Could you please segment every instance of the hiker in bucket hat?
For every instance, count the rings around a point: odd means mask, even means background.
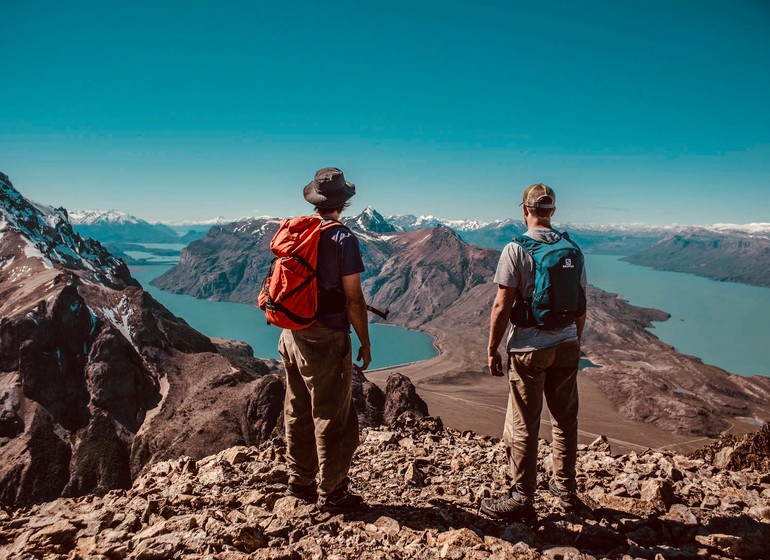
[[[289,479],[288,494],[306,501],[318,501],[319,508],[325,511],[338,512],[352,511],[364,506],[363,498],[348,489],[348,474],[354,453],[359,443],[357,414],[353,403],[351,386],[353,365],[350,332],[351,324],[361,343],[357,357],[362,363],[359,369],[365,370],[371,361],[367,311],[360,280],[364,267],[358,240],[352,232],[340,222],[340,216],[356,192],[355,185],[347,181],[339,168],[328,167],[317,171],[312,181],[304,187],[304,197],[314,208],[322,223],[317,255],[318,319],[308,327],[298,330],[284,329],[279,339],[279,352],[286,370],[286,393],[284,411]]]
[[[329,210],[346,207],[348,200],[357,193],[355,185],[345,180],[343,172],[337,168],[323,168],[316,172],[313,181],[304,187],[303,193],[305,200],[317,208],[315,209]]]
[[[566,511],[584,507],[576,492],[577,415],[578,407],[577,374],[580,356],[580,339],[585,322],[585,290],[586,280],[582,254],[566,233],[561,233],[550,227],[556,199],[553,189],[540,182],[525,188],[520,205],[528,230],[502,250],[494,280],[498,288],[491,313],[488,358],[489,373],[494,376],[508,376],[509,397],[503,435],[512,481],[508,494],[500,499],[483,499],[480,505],[481,511],[492,518],[530,520],[535,516],[534,503],[537,475],[538,436],[544,395],[552,418],[553,468],[549,489]],[[507,331],[508,368],[505,372],[498,348]]]

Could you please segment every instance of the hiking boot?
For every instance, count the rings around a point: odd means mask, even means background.
[[[565,511],[569,511],[577,509],[587,509],[587,507],[582,501],[574,490],[563,487],[553,479],[550,479],[548,488],[551,495],[558,499],[559,504]]]
[[[491,518],[509,520],[519,520],[529,522],[536,520],[536,515],[532,502],[516,491],[512,491],[509,496],[496,500],[489,498],[482,500],[480,504],[480,511]]]
[[[345,513],[355,511],[364,508],[366,504],[362,497],[349,491],[345,486],[334,491],[326,497],[321,497],[318,502],[318,506],[321,511],[333,513]]]
[[[295,497],[303,501],[311,503],[315,503],[318,498],[316,483],[314,482],[304,485],[295,484],[290,482],[287,488],[286,495],[289,496]]]

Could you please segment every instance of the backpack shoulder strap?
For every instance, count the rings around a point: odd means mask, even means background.
[[[572,237],[568,234],[569,233],[565,231],[560,233],[561,237],[567,241],[577,249],[577,250],[582,252],[582,251],[575,241],[570,238]]]
[[[518,244],[528,252],[533,248],[539,244],[540,242],[528,236],[524,235],[520,235],[512,239],[512,242]]]
[[[558,238],[553,242],[537,240],[523,234],[512,239],[512,241],[520,245],[529,252],[536,247],[543,245],[553,245],[566,236],[566,232],[563,233],[551,228],[552,232],[558,235]],[[565,238],[572,243],[568,236]]]
[[[319,229],[322,231],[336,227],[340,227],[343,228],[349,232],[351,232],[350,228],[348,226],[341,222],[335,221],[329,221],[329,222],[321,225]]]

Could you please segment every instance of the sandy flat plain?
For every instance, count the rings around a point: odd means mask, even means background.
[[[446,425],[461,430],[469,430],[501,438],[508,399],[507,377],[491,377],[486,371],[485,348],[466,348],[462,335],[432,331],[440,355],[425,361],[375,370],[365,373],[368,379],[384,388],[388,375],[395,372],[409,377],[415,385],[419,394],[428,404],[430,414],[441,417]],[[712,440],[708,438],[676,435],[653,425],[625,418],[593,382],[579,373],[580,410],[579,415],[579,443],[590,443],[600,435],[607,436],[614,453],[638,452],[650,448],[687,452],[701,447]],[[544,404],[539,437],[550,441],[550,416]],[[749,432],[757,428],[737,422],[731,431],[737,434]]]

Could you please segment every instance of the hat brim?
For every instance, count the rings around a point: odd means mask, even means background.
[[[325,209],[336,208],[342,205],[355,195],[355,185],[346,181],[344,188],[330,195],[325,195],[318,192],[318,185],[316,181],[313,181],[304,187],[303,192],[305,200],[316,207]]]
[[[555,204],[550,203],[546,204],[535,203],[534,205],[524,204],[526,203],[522,202],[518,205],[520,206],[524,206],[532,208],[547,209],[555,209]]]

